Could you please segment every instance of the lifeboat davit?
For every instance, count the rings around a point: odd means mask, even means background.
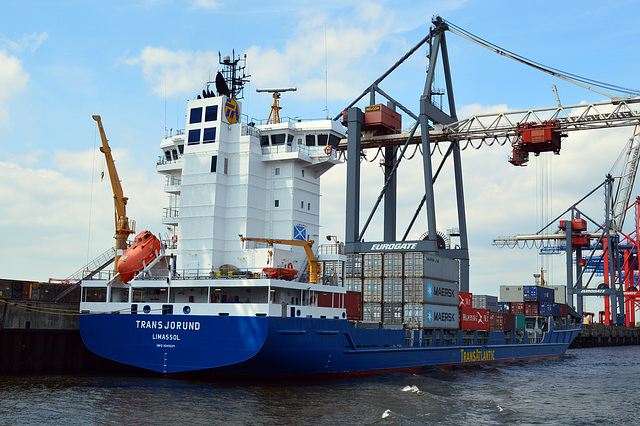
[[[292,280],[298,272],[298,270],[291,268],[273,267],[271,268],[263,268],[263,272],[268,276],[273,279]]]
[[[150,264],[161,253],[162,245],[159,239],[149,231],[143,231],[136,236],[134,242],[124,253],[120,258],[118,262],[118,268],[122,281],[126,283],[133,279],[135,273],[141,271],[145,266]]]

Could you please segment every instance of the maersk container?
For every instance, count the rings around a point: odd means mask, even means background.
[[[472,293],[459,291],[459,306],[462,307],[473,307],[472,300]]]
[[[424,328],[431,329],[452,329],[450,330],[458,329],[460,325],[458,307],[456,306],[451,306],[431,304],[423,304],[424,320],[423,322]]]
[[[425,277],[423,287],[424,302],[430,304],[439,304],[458,307],[459,303],[459,293],[458,284],[454,282],[449,282],[428,278]]]
[[[505,302],[522,302],[524,301],[523,285],[500,285],[500,301]]]
[[[492,312],[497,312],[497,307],[498,299],[496,296],[484,295],[472,295],[472,304],[474,308],[486,309]]]
[[[562,285],[552,285],[548,287],[554,290],[554,300],[556,303],[560,303],[565,304],[566,302],[566,286]]]
[[[514,314],[515,329],[516,331],[520,331],[525,330],[526,326],[526,322],[525,315],[521,314]]]
[[[417,252],[409,252],[404,254],[404,276],[409,277],[422,278],[424,275],[424,266],[422,258],[423,253]]]
[[[459,282],[459,264],[457,260],[453,259],[445,258],[429,254],[420,254],[423,255],[423,276],[426,278],[431,278],[446,281],[455,282]]]
[[[486,309],[460,307],[460,328],[464,330],[483,330],[490,331],[490,311]]]
[[[544,286],[523,286],[524,294],[524,302],[554,302],[554,290],[548,287]]]
[[[511,313],[511,309],[510,302],[498,302],[497,305],[497,312],[502,313]]]

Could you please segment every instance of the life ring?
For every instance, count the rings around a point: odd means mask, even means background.
[[[292,263],[288,263],[287,267],[290,269],[293,269],[293,267]]]
[[[330,155],[331,155],[333,148],[330,146],[326,146],[324,149],[325,154]]]
[[[176,243],[178,239],[177,235],[173,235],[171,239],[173,243]]]

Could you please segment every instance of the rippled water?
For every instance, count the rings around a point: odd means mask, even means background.
[[[0,424],[192,424],[232,423],[237,424],[501,424],[637,424],[637,400],[640,395],[639,364],[640,346],[580,349],[571,350],[561,359],[484,367],[462,368],[449,371],[430,369],[419,375],[394,374],[358,379],[340,379],[314,382],[268,383],[193,382],[144,377],[118,376],[0,376]]]

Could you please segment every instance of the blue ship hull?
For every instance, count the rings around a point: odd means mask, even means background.
[[[84,344],[98,355],[123,363],[166,374],[187,373],[261,376],[266,375],[289,376],[343,375],[366,374],[394,371],[416,371],[428,366],[447,366],[516,361],[562,356],[581,329],[555,330],[547,333],[541,343],[504,343],[504,332],[491,332],[487,345],[417,346],[407,346],[405,329],[362,329],[345,320],[306,318],[209,316],[149,316],[122,314],[97,314],[80,317],[80,328]]]

